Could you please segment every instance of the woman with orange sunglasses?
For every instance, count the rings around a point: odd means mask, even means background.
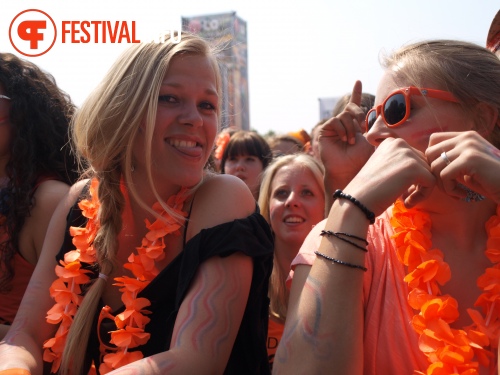
[[[365,139],[376,148],[370,159],[356,160],[364,165],[345,188],[334,193],[335,200],[328,217],[311,231],[291,267],[294,271],[286,327],[274,360],[274,374],[302,373],[347,374],[493,374],[497,372],[497,351],[500,328],[500,61],[491,51],[474,44],[456,41],[438,40],[412,44],[397,51],[385,60],[385,71],[376,94],[375,107],[363,118],[358,107],[361,93],[361,82],[354,86],[351,102],[343,113],[322,128],[321,148],[345,148],[346,162],[364,157],[355,153]],[[325,164],[343,162],[324,159]]]

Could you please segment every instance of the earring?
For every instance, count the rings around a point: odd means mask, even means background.
[[[133,172],[135,171],[135,168],[133,164],[130,169],[132,173]]]

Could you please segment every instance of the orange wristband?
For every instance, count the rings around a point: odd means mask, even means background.
[[[30,371],[25,369],[17,368],[13,368],[15,369],[0,370],[0,375],[31,375]]]

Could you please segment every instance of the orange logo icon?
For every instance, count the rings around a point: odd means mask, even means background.
[[[51,17],[46,13],[40,10],[34,9],[30,9],[19,13],[11,22],[9,30],[9,36],[11,43],[15,50],[25,56],[32,57],[41,56],[50,50],[56,41],[57,33],[56,25]]]

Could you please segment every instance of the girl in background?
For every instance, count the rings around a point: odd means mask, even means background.
[[[259,201],[262,214],[270,224],[275,240],[273,269],[270,280],[269,291],[270,305],[269,312],[268,351],[269,361],[272,369],[275,353],[283,332],[284,324],[286,319],[289,293],[285,284],[291,264],[304,240],[314,225],[324,219],[325,193],[323,183],[323,166],[309,154],[301,153],[300,154],[286,155],[278,158],[268,167],[264,173]]]
[[[58,88],[53,77],[33,64],[8,53],[0,53],[0,301],[0,340],[4,337],[13,321],[40,255],[47,228],[51,217],[57,205],[78,177],[76,159],[71,152],[71,144],[69,140],[69,123],[75,108],[68,95]]]
[[[272,155],[271,150],[265,139],[255,132],[247,131],[238,131],[231,136],[223,154],[220,167],[221,173],[233,175],[243,180],[250,190],[255,199],[258,200],[262,174],[272,160]]]

